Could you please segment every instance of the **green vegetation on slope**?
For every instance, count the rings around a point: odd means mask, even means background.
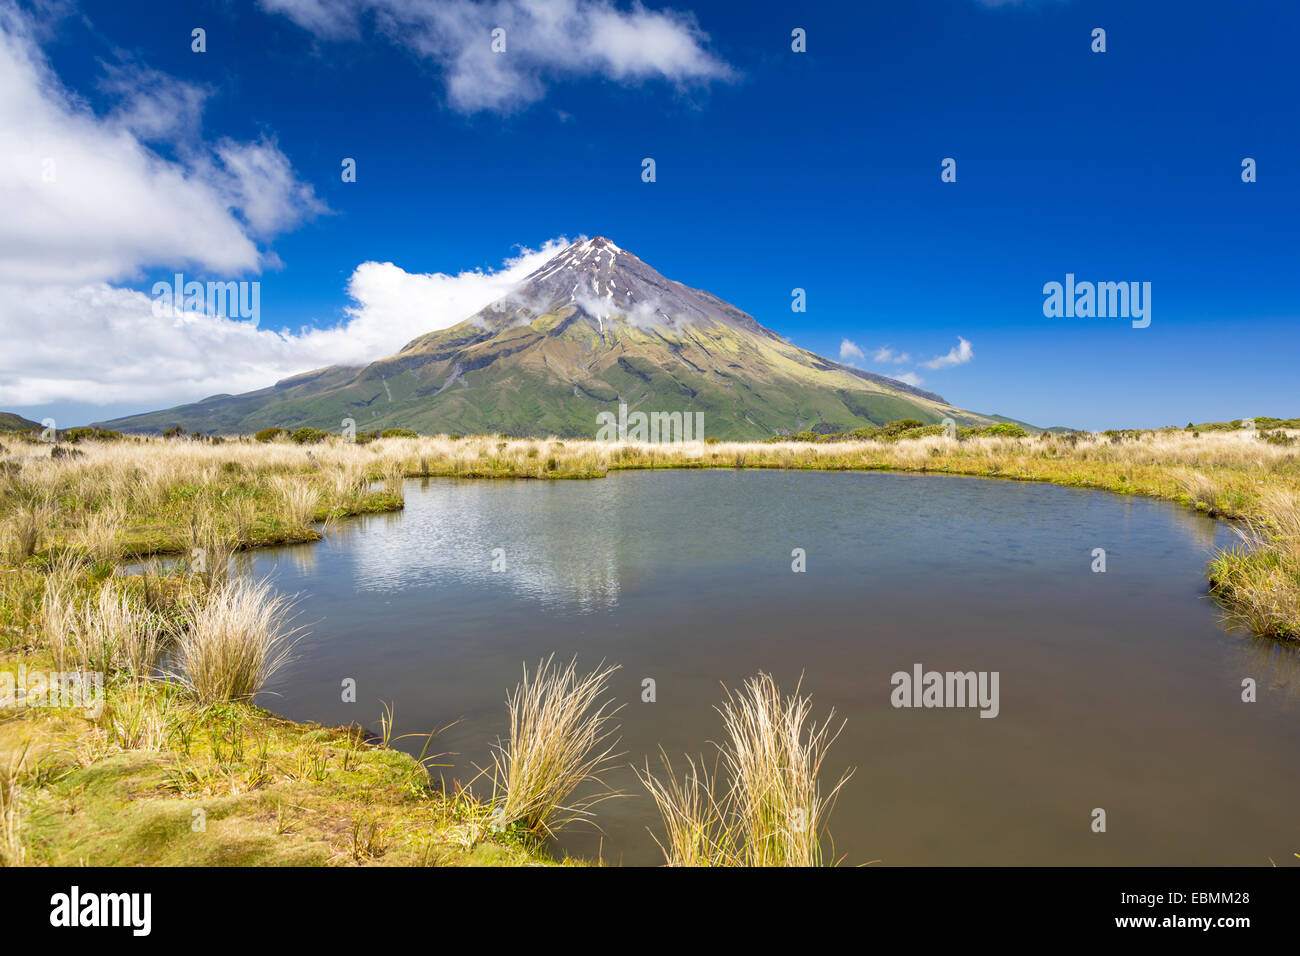
[[[364,432],[402,427],[422,433],[501,434],[515,436],[595,437],[600,412],[618,413],[622,401],[633,411],[703,413],[706,435],[722,439],[759,440],[832,422],[840,430],[882,424],[905,417],[933,424],[950,417],[962,425],[995,424],[995,419],[950,406],[941,397],[890,379],[831,362],[770,335],[721,324],[697,324],[678,329],[647,331],[624,322],[599,334],[571,307],[518,324],[507,318],[496,332],[467,322],[417,340],[396,355],[359,369],[330,368],[287,379],[269,388],[237,396],[215,396],[191,405],[110,421],[106,427],[133,432],[160,432],[169,428],[225,434],[249,434],[277,426],[292,431],[307,426],[338,434],[349,420]]]
[[[0,431],[6,431],[23,432],[41,428],[40,424],[13,413],[5,412],[0,412]]]

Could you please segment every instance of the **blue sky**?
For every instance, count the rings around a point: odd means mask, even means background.
[[[830,5],[701,2],[641,7],[584,0],[448,0],[438,21],[416,0],[0,3],[5,56],[26,65],[31,97],[7,99],[9,137],[34,129],[32,157],[62,156],[56,199],[9,177],[11,215],[0,223],[0,291],[11,284],[0,327],[17,347],[0,364],[0,407],[70,424],[258,386],[360,350],[359,359],[395,351],[428,307],[433,328],[513,274],[502,263],[563,237],[606,235],[672,278],[714,292],[803,347],[886,374],[904,375],[963,407],[1035,422],[1097,428],[1298,414],[1300,146],[1295,61],[1300,5],[1293,2],[901,0]],[[139,308],[155,281],[182,270],[188,278],[261,282],[258,329],[154,327]],[[1081,280],[1151,282],[1151,325],[1139,330],[1122,318],[1044,318],[1042,286],[1069,273]],[[494,22],[508,22],[506,54],[482,60]],[[939,181],[944,157],[957,159],[957,182]],[[1241,182],[1242,158],[1256,159],[1258,182]],[[807,289],[807,312],[790,310],[792,288]],[[357,160],[357,182],[341,182],[342,158]],[[642,158],[656,159],[657,182],[641,182]],[[807,53],[791,51],[793,28],[807,30]],[[191,51],[192,28],[206,29],[206,53]],[[306,335],[355,321],[358,334]],[[562,15],[551,32],[537,26],[538,11]],[[1090,51],[1095,27],[1106,29],[1106,53]],[[926,366],[966,341],[958,362]],[[100,210],[103,193],[135,198]],[[62,183],[82,171],[87,193]]]

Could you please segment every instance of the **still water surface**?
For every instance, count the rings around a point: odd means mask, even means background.
[[[631,795],[597,807],[602,834],[581,827],[565,835],[558,850],[623,864],[655,864],[663,859],[648,832],[658,817],[627,764],[704,753],[720,734],[720,691],[763,669],[790,690],[801,678],[820,718],[831,708],[848,723],[827,760],[831,772],[856,767],[831,820],[836,852],[848,864],[1266,864],[1293,862],[1300,843],[1295,807],[1300,790],[1300,661],[1274,644],[1227,631],[1205,589],[1203,567],[1216,546],[1232,543],[1225,527],[1166,503],[1039,484],[922,475],[756,471],[622,472],[595,481],[408,481],[405,512],[345,522],[319,544],[256,552],[251,568],[302,600],[300,657],[259,702],[291,718],[377,727],[382,701],[395,702],[398,733],[420,732],[458,721],[438,739],[455,767],[442,773],[466,781],[490,761],[488,744],[506,732],[505,692],[542,656],[616,663],[623,760],[607,781]],[[1000,716],[982,720],[975,709],[894,709],[890,676],[920,663],[929,671],[999,671]],[[357,680],[358,703],[341,702],[341,681]],[[1245,677],[1258,681],[1258,703],[1240,700]],[[1107,833],[1091,832],[1093,808],[1106,809]],[[791,572],[793,548],[806,549],[806,573]],[[1094,548],[1106,549],[1106,573],[1092,573]],[[657,701],[641,702],[642,680],[656,681]],[[492,571],[497,548],[504,549],[505,571]]]

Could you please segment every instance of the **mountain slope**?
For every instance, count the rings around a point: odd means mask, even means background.
[[[28,431],[42,427],[39,423],[32,421],[14,413],[4,412],[0,412],[0,431]]]
[[[269,388],[237,396],[223,395],[173,409],[115,420],[106,427],[129,431],[154,431],[176,426],[191,430],[247,433],[271,426],[340,429],[344,419],[353,418],[361,430],[404,426],[422,432],[499,433],[518,435],[595,436],[600,411],[617,414],[620,400],[633,411],[703,413],[706,436],[753,440],[824,424],[840,430],[909,417],[932,423],[949,416],[961,424],[992,424],[993,418],[952,407],[939,395],[831,361],[794,346],[718,297],[667,279],[635,256],[601,237],[574,243],[524,280],[515,290],[457,325],[417,338],[395,355],[360,368],[329,367],[286,379]]]

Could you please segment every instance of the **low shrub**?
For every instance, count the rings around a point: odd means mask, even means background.
[[[327,438],[329,433],[313,427],[304,427],[298,429],[292,433],[292,440],[298,444],[316,444],[322,442]]]

